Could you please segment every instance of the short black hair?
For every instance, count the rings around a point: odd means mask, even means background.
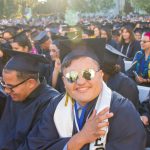
[[[29,73],[17,71],[15,70],[3,69],[3,72],[8,73],[13,72],[11,71],[16,71],[17,78],[20,80],[33,79],[37,81],[39,80],[39,73]]]

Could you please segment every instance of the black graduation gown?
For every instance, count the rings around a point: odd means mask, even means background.
[[[21,150],[24,148],[24,144],[26,143],[26,138],[31,131],[35,124],[39,121],[41,117],[43,112],[47,106],[50,100],[52,99],[59,94],[57,91],[43,83],[41,83],[38,88],[33,91],[27,98],[24,102],[16,102],[12,101],[11,97],[8,97],[4,112],[0,121],[0,150],[16,150],[20,149]]]
[[[51,85],[50,84],[50,80],[49,82],[50,76],[50,66],[52,62],[49,52],[49,50],[45,50],[41,49],[40,45],[36,43],[35,46],[38,52],[38,54],[44,55],[49,62],[49,64],[40,64],[40,74],[39,72],[40,76],[40,77],[41,82],[44,78],[46,80],[47,84]]]
[[[107,138],[106,150],[144,150],[145,144],[145,132],[139,115],[132,103],[117,93],[113,91],[111,102],[110,111],[114,113],[114,117],[108,121],[110,121],[110,126]],[[61,98],[51,101],[43,115],[42,119],[39,124],[35,128],[28,138],[28,145],[30,150],[63,150],[63,149],[67,143],[69,141],[70,137],[66,138],[60,138],[57,131],[53,118],[56,108]],[[85,116],[85,120],[89,113],[94,107],[95,103],[93,100],[88,106],[88,108]],[[73,134],[77,133],[77,129],[74,122],[73,130]],[[85,145],[82,149],[83,150],[87,150],[89,149],[89,145]],[[68,116],[63,116],[66,117]]]
[[[123,73],[119,72],[120,73],[117,73],[109,78],[109,79],[106,84],[107,84],[108,87],[114,91],[118,92],[120,94],[126,98],[127,98],[132,101],[132,102],[136,108],[138,107],[139,103],[139,93],[136,83],[130,78]]]
[[[142,102],[139,108],[139,113],[140,111],[141,116],[147,116],[149,121],[149,125],[150,123],[150,91],[149,93],[146,100]],[[145,127],[147,134],[147,145],[146,143],[147,147],[150,147],[150,125],[146,126]]]
[[[126,55],[129,59],[126,59],[132,61],[137,51],[139,51],[141,49],[140,42],[135,40],[136,41],[133,41],[130,45],[128,44],[130,43],[124,44],[123,48],[124,47],[122,51],[122,53]],[[121,52],[122,46],[121,44],[119,49]],[[127,53],[127,51],[128,47],[129,49]]]
[[[65,92],[64,83],[63,82],[61,73],[59,73],[56,86],[55,89],[59,91],[61,93]],[[52,77],[54,69],[55,62],[53,61],[50,67],[50,77],[49,82],[50,80],[50,85],[52,85]]]
[[[6,95],[2,89],[1,88],[0,86],[0,120],[5,106],[7,96]]]
[[[117,61],[117,65],[118,63],[121,67],[121,72],[125,73],[125,64],[122,57],[120,56],[119,56]],[[108,44],[115,48],[119,51],[120,51],[120,47],[119,44],[118,44],[113,40],[111,39],[107,41],[107,45]]]

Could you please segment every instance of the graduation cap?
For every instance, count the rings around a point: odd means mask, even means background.
[[[69,38],[67,36],[63,36],[59,35],[55,34],[57,35],[51,35],[52,40],[53,42],[59,40],[67,40]]]
[[[49,39],[50,39],[49,36],[48,36],[46,31],[41,31],[34,39],[34,41],[39,43],[40,44],[44,43],[45,42]]]
[[[123,54],[113,47],[111,45],[107,44],[106,43],[104,55],[103,57],[102,70],[107,73],[111,73],[113,69],[113,65],[114,66],[119,63],[118,62],[119,57],[128,58],[128,57]]]
[[[104,53],[106,40],[105,39],[95,38],[96,39],[92,38],[94,39],[83,39],[69,40],[59,41],[59,43],[58,47],[60,50],[60,54],[61,60],[65,61],[66,60],[74,58],[72,57],[85,56],[90,57],[92,58],[101,64]]]
[[[135,24],[131,22],[125,22],[123,25],[123,27],[127,29],[132,31],[135,27]]]
[[[107,31],[108,30],[112,30],[113,29],[113,25],[109,23],[104,23],[101,27],[102,29]]]
[[[16,34],[19,28],[16,26],[6,26],[4,32],[2,33],[8,32],[13,36]]]
[[[142,34],[143,33],[143,29],[141,28],[136,28],[135,30],[134,28],[134,33],[138,33]]]
[[[16,39],[17,38],[18,40],[19,37],[26,36],[26,32],[28,31],[24,30],[22,31],[21,31],[16,34],[12,37],[12,39]]]
[[[35,73],[39,73],[40,69],[40,64],[43,63],[48,64],[49,62],[44,56],[40,55],[39,55],[28,53],[21,52],[17,51],[9,50],[5,50],[6,53],[11,56],[11,58],[6,64],[4,68],[6,69],[19,71],[20,72]]]
[[[123,54],[112,46],[108,44],[106,44],[105,49],[105,51],[103,61],[104,63],[115,64],[117,63],[117,60],[119,56],[126,58],[129,58]]]
[[[114,29],[116,30],[112,30],[112,35],[115,36],[120,36],[120,31],[119,33],[120,29]]]
[[[60,24],[58,23],[53,23],[49,24],[49,26],[51,34],[58,34],[59,32]]]
[[[82,34],[87,34],[89,36],[93,36],[94,35],[94,31],[92,30],[86,29],[88,28],[83,28],[82,32],[84,33]]]

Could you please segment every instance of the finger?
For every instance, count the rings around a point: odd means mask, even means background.
[[[102,115],[106,113],[107,112],[109,112],[109,107],[107,107],[105,108],[96,115]]]
[[[97,117],[97,122],[103,122],[103,121],[112,117],[113,117],[114,114],[112,113],[106,113],[108,114],[100,115],[100,113]]]
[[[101,129],[105,127],[108,127],[109,126],[109,122],[103,122],[98,124],[98,128]]]

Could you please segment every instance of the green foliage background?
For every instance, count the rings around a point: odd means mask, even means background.
[[[107,10],[106,11],[114,6],[115,4],[113,0],[47,0],[47,2],[43,4],[38,2],[38,0],[0,0],[0,18],[4,18],[4,17],[8,18],[17,17],[21,17],[23,13],[26,6],[32,7],[33,13],[36,17],[36,14],[50,14],[59,13],[63,14],[68,8],[79,12],[99,12],[103,10]],[[133,3],[135,7],[147,11],[145,12],[150,13],[150,0],[132,0]],[[128,1],[130,0],[126,0]]]

